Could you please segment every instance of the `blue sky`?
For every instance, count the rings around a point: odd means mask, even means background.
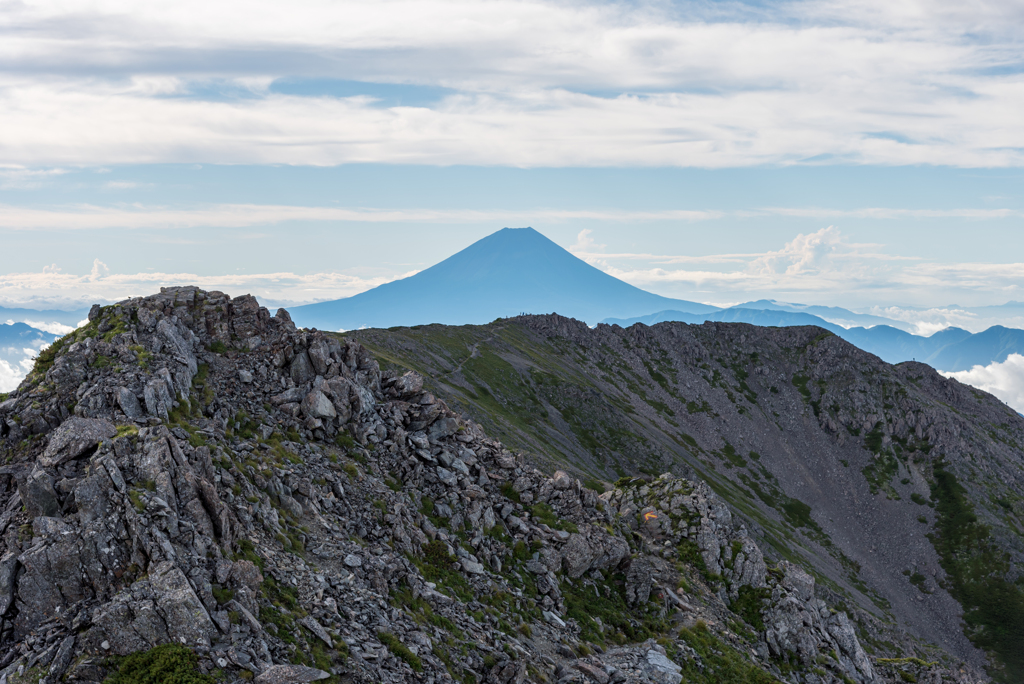
[[[775,2],[581,2],[432,0],[367,2],[103,2],[0,2],[0,304],[67,305],[149,292],[161,285],[188,281],[285,304],[344,297],[428,266],[501,227],[531,225],[594,265],[637,285],[666,295],[722,304],[766,297],[910,315],[910,306],[931,309],[1024,300],[1020,247],[1024,145],[1023,8],[1017,2]]]

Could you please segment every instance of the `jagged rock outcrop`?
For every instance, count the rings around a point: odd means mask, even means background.
[[[867,659],[849,619],[817,597],[813,580],[794,565],[768,567],[759,548],[706,485],[666,475],[654,480],[631,480],[600,496],[563,471],[548,477],[427,392],[419,375],[384,372],[358,343],[319,332],[296,330],[285,310],[272,317],[253,298],[169,287],[159,294],[93,310],[89,325],[55,344],[21,387],[0,405],[1,447],[9,458],[0,475],[0,679],[30,672],[56,680],[99,681],[107,673],[107,654],[123,655],[173,641],[196,650],[201,670],[270,684],[313,681],[334,675],[346,682],[459,681],[672,682],[714,671],[762,672],[795,682],[874,682],[886,679]],[[924,671],[941,680],[949,672],[930,664]]]

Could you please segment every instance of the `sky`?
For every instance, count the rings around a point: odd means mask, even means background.
[[[532,226],[598,268],[658,294],[723,305],[761,298],[842,306],[910,321],[926,334],[951,323],[972,329],[991,323],[967,309],[1024,300],[1024,3],[981,1],[612,2],[488,0],[226,2],[222,1],[0,1],[0,306],[72,308],[152,292],[162,285],[192,283],[283,305],[339,298],[417,272],[504,226]]]

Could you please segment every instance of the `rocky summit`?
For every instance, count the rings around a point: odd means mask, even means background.
[[[284,309],[271,316],[253,297],[168,287],[159,294],[91,310],[88,324],[49,346],[23,384],[0,403],[0,617],[0,684],[75,682],[358,682],[761,683],[980,682],[987,676],[947,654],[931,652],[909,639],[886,642],[884,627],[859,610],[851,615],[796,561],[769,561],[740,518],[704,481],[666,475],[622,478],[600,494],[563,471],[541,472],[525,454],[511,451],[424,388],[424,377],[413,372],[382,371],[373,355],[352,339],[296,328]]]

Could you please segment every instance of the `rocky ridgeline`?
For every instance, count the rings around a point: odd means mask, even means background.
[[[296,330],[284,309],[272,317],[253,298],[169,287],[157,295],[92,310],[89,325],[60,340],[41,356],[32,375],[0,405],[0,448],[8,458],[0,473],[0,683],[102,682],[124,656],[172,642],[194,650],[201,674],[271,684],[328,679],[344,682],[742,682],[970,681],[966,675],[912,659],[871,664],[848,617],[815,597],[814,579],[794,564],[767,567],[760,550],[705,484],[671,477],[627,481],[600,496],[561,471],[548,478],[424,391],[420,376],[385,373],[359,344],[314,331]]]

